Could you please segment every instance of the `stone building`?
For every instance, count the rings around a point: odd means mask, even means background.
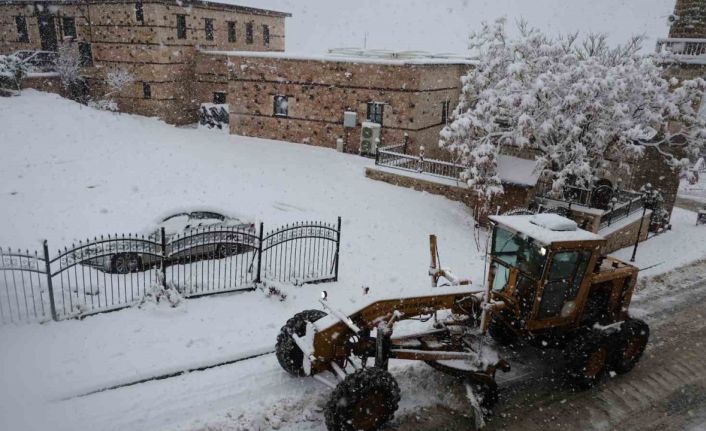
[[[235,134],[268,138],[331,147],[335,147],[337,139],[343,139],[347,151],[358,152],[361,139],[361,123],[368,121],[380,124],[380,145],[401,144],[407,134],[412,152],[426,144],[429,151],[439,150],[437,144],[440,130],[446,123],[460,96],[460,78],[473,63],[463,58],[431,56],[419,53],[398,53],[375,51],[331,50],[327,55],[319,56],[258,52],[200,52],[196,75],[202,98],[215,91],[227,91],[230,104],[230,131]],[[354,115],[354,122],[344,127],[345,112]]]
[[[121,68],[134,76],[135,82],[118,95],[114,95],[121,111],[159,117],[168,122],[178,124],[196,122],[199,102],[206,101],[194,97],[192,85],[196,58],[198,49],[252,51],[283,51],[285,46],[285,19],[290,14],[273,11],[208,1],[188,0],[146,0],[138,1],[116,0],[53,0],[41,1],[19,0],[0,0],[0,53],[6,54],[21,50],[36,50],[55,51],[60,44],[70,44],[80,52],[85,76],[91,93],[99,96],[104,90],[103,84],[107,73]]]

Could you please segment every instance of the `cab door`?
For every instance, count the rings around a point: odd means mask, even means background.
[[[577,297],[592,256],[591,250],[561,250],[553,253],[550,260],[546,278],[540,286],[533,312],[534,317],[529,325],[530,329],[539,329],[549,326],[558,326],[569,323],[575,318],[577,309]]]

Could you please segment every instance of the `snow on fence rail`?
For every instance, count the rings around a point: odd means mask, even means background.
[[[186,297],[191,297],[254,289],[257,283],[265,279],[296,284],[336,281],[338,276],[341,224],[340,216],[336,224],[315,221],[294,223],[265,232],[262,222],[259,230],[217,227],[194,230],[168,238],[163,229],[158,235],[108,235],[72,244],[52,254],[46,241],[41,252],[0,248],[0,323],[55,320],[83,316],[123,308],[139,302],[155,287],[174,288]]]

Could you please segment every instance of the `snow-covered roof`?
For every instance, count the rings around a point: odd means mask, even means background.
[[[474,65],[478,62],[470,58],[452,54],[435,54],[418,51],[397,51],[367,50],[348,48],[344,49],[333,49],[326,53],[320,54],[287,52],[241,51],[223,51],[203,50],[202,53],[240,57],[265,58],[291,60],[341,62],[374,64],[393,65]]]
[[[497,164],[498,175],[503,183],[531,186],[536,185],[540,173],[536,172],[537,162],[533,160],[529,160],[507,155],[499,155]]]
[[[547,245],[559,242],[586,241],[593,241],[604,240],[604,237],[591,232],[586,231],[577,227],[575,222],[564,217],[554,214],[537,214],[531,215],[491,216],[489,217],[492,221],[505,226],[517,232],[525,235]]]

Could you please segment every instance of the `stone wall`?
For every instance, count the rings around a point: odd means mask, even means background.
[[[616,230],[610,231],[609,227],[603,230],[612,232],[604,235],[607,241],[602,250],[603,254],[607,254],[623,248],[633,246],[637,237],[640,226],[641,217],[638,217],[636,220]],[[643,221],[642,230],[640,230],[640,242],[644,241],[648,238],[650,219],[652,214],[649,210],[645,215]]]
[[[470,207],[473,211],[474,218],[482,223],[486,223],[488,214],[502,214],[515,209],[526,209],[535,194],[535,189],[531,187],[512,184],[503,184],[505,191],[503,196],[494,200],[483,211],[479,207],[480,200],[470,189],[464,186],[455,185],[449,180],[437,180],[420,178],[411,173],[407,175],[404,171],[396,172],[391,172],[384,168],[373,167],[375,168],[366,168],[366,177],[374,180],[386,182],[390,184],[446,197],[451,200],[460,202]]]
[[[285,46],[284,23],[286,14],[251,8],[195,1],[183,6],[174,1],[156,0],[142,2],[144,22],[137,21],[135,1],[112,0],[103,2],[91,1],[74,4],[70,2],[47,2],[43,9],[55,17],[58,38],[60,43],[90,42],[95,67],[84,68],[83,73],[87,78],[93,97],[100,98],[106,93],[105,80],[108,73],[121,69],[132,74],[136,81],[119,93],[111,95],[121,111],[159,117],[170,123],[181,124],[196,122],[199,103],[212,101],[212,96],[203,99],[193,84],[197,48],[219,50],[240,50],[283,51]],[[0,5],[0,53],[5,54],[21,49],[41,49],[37,11],[31,1],[21,1],[16,4]],[[77,37],[73,39],[63,38],[61,32],[61,17],[75,17]],[[18,37],[15,16],[26,16],[30,39],[28,43],[17,42]],[[177,15],[186,15],[186,39],[177,38]],[[211,19],[213,23],[213,40],[206,40],[205,19]],[[245,35],[245,23],[253,24],[253,43],[247,43]],[[228,41],[228,22],[235,23],[236,41]],[[263,25],[269,27],[270,43],[265,45],[263,35]],[[151,97],[145,97],[145,86],[149,87]]]
[[[670,29],[669,37],[676,38],[706,38],[706,0],[677,0],[674,12],[676,20],[672,25]]]
[[[209,99],[216,88],[222,91],[224,78],[228,80],[227,95],[231,116],[231,133],[304,143],[334,148],[338,137],[344,139],[347,151],[358,152],[362,122],[366,121],[368,102],[384,103],[381,145],[389,145],[403,142],[405,132],[410,138],[410,149],[415,150],[428,142],[433,142],[431,150],[435,149],[442,123],[442,103],[448,99],[451,109],[456,106],[460,91],[460,78],[466,67],[458,65],[426,65],[394,64],[341,61],[331,58],[325,60],[259,56],[229,56],[225,54],[201,54],[212,58],[198,61],[196,91],[200,100]],[[288,117],[275,117],[274,112],[274,99],[276,95],[288,96]],[[343,118],[345,110],[357,112],[357,126],[351,129],[343,129]]]

